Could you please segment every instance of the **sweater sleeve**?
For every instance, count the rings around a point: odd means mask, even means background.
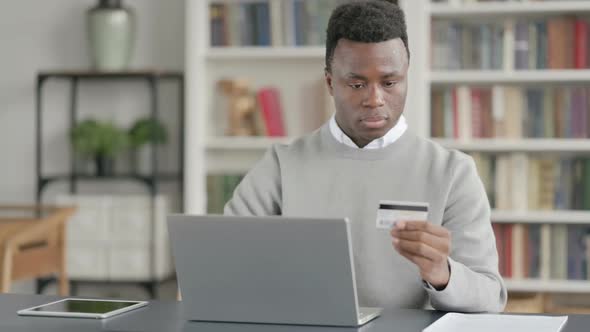
[[[279,163],[275,146],[274,146],[266,152],[264,156],[246,175],[235,189],[231,199],[227,203],[224,208],[224,215],[260,216],[269,215],[280,215],[282,203],[281,192],[281,179]]]
[[[451,251],[449,259],[450,279],[446,288],[440,291],[433,289],[427,289],[432,305],[435,309],[447,311],[478,312],[501,312],[505,308],[507,297],[507,291],[498,270],[498,256],[494,234],[491,225],[491,215],[489,203],[482,183],[477,173],[475,164],[471,158],[460,160],[456,165],[451,181],[449,196],[443,218],[443,224],[451,233]]]

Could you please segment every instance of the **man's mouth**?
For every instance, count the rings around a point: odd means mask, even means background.
[[[361,118],[361,123],[366,127],[370,129],[378,129],[382,127],[386,124],[387,117],[383,116],[367,116]]]

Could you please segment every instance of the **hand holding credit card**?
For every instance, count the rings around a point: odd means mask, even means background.
[[[381,200],[379,203],[379,207],[377,213],[376,227],[380,229],[390,229],[399,221],[419,221],[421,220],[426,221],[428,216],[428,210],[429,204],[425,202],[417,202],[395,201]]]
[[[449,281],[450,275],[450,264],[448,260],[451,246],[451,233],[443,226],[434,224],[428,221],[428,203],[424,202],[380,201],[376,223],[378,229],[389,230],[392,238],[392,245],[398,253],[416,265],[419,269],[421,278],[435,288],[441,290],[445,288]]]

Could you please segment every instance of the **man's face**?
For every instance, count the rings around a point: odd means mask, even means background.
[[[363,147],[372,141],[385,135],[397,122],[403,112],[407,91],[407,74],[409,62],[405,47],[401,39],[397,38],[388,41],[377,43],[366,43],[356,42],[345,39],[340,39],[335,49],[331,66],[331,73],[326,72],[326,80],[331,94],[334,98],[336,109],[336,121],[340,127],[359,147]]]

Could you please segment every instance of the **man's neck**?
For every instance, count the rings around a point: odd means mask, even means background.
[[[331,120],[335,128],[331,129],[332,133],[340,143],[348,145],[354,144],[357,148],[361,149],[368,148],[368,149],[375,148],[384,147],[396,141],[403,133],[407,127],[405,120],[401,114],[392,127],[387,130],[383,136],[370,139],[359,137],[355,137],[348,132],[344,130],[342,126],[338,122],[338,120],[335,115]],[[376,140],[382,140],[374,144],[374,146],[366,147],[370,144]]]

